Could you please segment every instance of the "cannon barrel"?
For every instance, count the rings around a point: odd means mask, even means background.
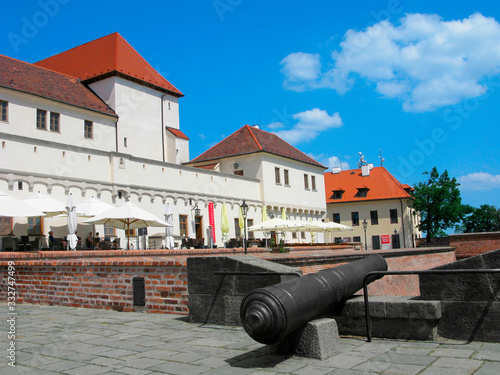
[[[362,259],[349,263],[281,283],[251,291],[243,298],[240,308],[240,315],[243,326],[247,333],[255,340],[264,344],[272,344],[276,343],[311,320],[329,311],[337,304],[362,289],[364,277],[371,271],[387,271],[387,264],[384,258],[379,255],[371,255]],[[381,277],[373,277],[372,281]]]

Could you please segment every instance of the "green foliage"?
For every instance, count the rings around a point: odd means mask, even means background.
[[[468,233],[489,232],[500,231],[500,209],[498,209],[494,206],[485,204],[477,208],[469,206],[465,206],[465,216],[460,224],[456,225],[455,230],[456,233]]]
[[[430,242],[431,238],[439,235],[446,229],[452,227],[461,220],[464,215],[464,211],[458,187],[460,185],[455,178],[450,178],[446,169],[440,176],[436,167],[434,167],[430,173],[426,172],[429,176],[427,181],[418,183],[414,188],[412,193],[413,201],[412,205],[415,210],[419,211],[421,220],[418,226],[421,231],[426,231],[427,235],[427,242]]]

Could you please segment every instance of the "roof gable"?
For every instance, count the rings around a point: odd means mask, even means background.
[[[64,103],[114,116],[117,114],[96,95],[79,81],[78,78],[56,72],[14,59],[6,56],[0,55],[0,86],[6,88],[31,94]]]
[[[262,130],[248,125],[246,125],[241,128],[196,158],[189,162],[194,163],[220,159],[230,157],[260,152],[264,152],[306,163],[325,169],[327,168],[286,142],[274,134]]]
[[[184,95],[153,68],[119,33],[114,33],[81,45],[71,49],[35,63],[36,65],[77,77],[83,81],[89,83],[115,74],[125,76],[123,77],[166,91],[175,96],[180,97]]]
[[[362,176],[361,169],[342,171],[339,173],[328,172],[324,174],[326,198],[327,203],[336,203],[378,200],[387,199],[410,198],[410,194],[406,191],[404,186],[397,180],[383,167],[375,167],[370,172],[370,176]],[[333,199],[333,191],[344,190],[344,192],[339,199]],[[368,189],[366,197],[358,195],[359,189]]]

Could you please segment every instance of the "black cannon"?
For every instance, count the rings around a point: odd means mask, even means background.
[[[364,278],[370,271],[387,271],[387,264],[384,258],[379,255],[371,255],[362,259],[332,268],[322,270],[316,273],[252,291],[243,298],[240,308],[240,315],[243,326],[248,334],[255,340],[264,344],[275,344],[291,333],[315,318],[330,311],[336,305],[362,288]],[[375,276],[370,282],[380,278]]]

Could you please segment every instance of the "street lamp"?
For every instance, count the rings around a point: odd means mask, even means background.
[[[245,202],[245,200],[243,200],[243,202],[240,207],[242,211],[242,215],[244,220],[244,253],[247,254],[247,241],[246,226],[246,222],[248,210],[248,206]]]
[[[368,223],[367,222],[365,218],[364,221],[362,223],[364,231],[365,237],[365,251],[367,251],[367,237],[366,232]]]

